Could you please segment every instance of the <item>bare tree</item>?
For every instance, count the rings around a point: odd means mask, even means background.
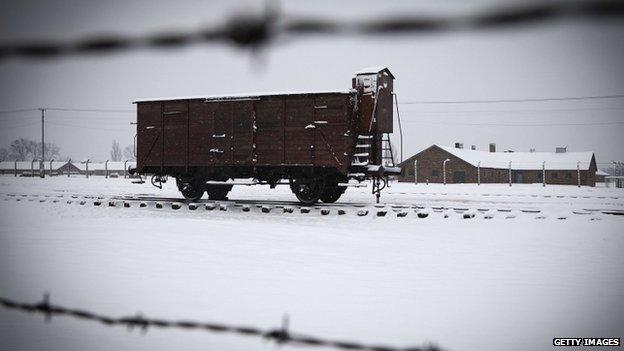
[[[110,153],[110,157],[112,161],[121,161],[122,157],[122,151],[120,147],[118,142],[115,139],[112,144],[112,148]]]
[[[123,151],[124,158],[131,161],[136,161],[136,158],[134,154],[134,146],[131,144],[125,147]]]
[[[28,159],[28,158],[32,158],[32,154],[30,152],[31,147],[30,146],[31,141],[22,137],[11,142],[9,149],[10,151],[10,158],[13,160],[24,161]]]
[[[52,143],[45,143],[45,160],[58,159],[60,158],[60,147]],[[31,145],[32,150],[31,152],[33,156],[32,158],[39,159],[41,158],[41,142],[32,142]]]
[[[23,161],[41,158],[41,142],[38,142],[23,138],[19,138],[10,143],[8,158],[10,160],[14,160]],[[48,160],[55,158],[60,158],[60,147],[53,143],[45,143],[45,159]]]

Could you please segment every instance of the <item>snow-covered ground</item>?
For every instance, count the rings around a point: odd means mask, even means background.
[[[450,350],[552,350],[552,337],[586,336],[623,337],[624,329],[624,216],[605,214],[598,210],[624,210],[624,192],[620,189],[530,185],[458,185],[392,184],[382,197],[389,215],[377,218],[370,188],[349,189],[326,217],[313,208],[310,213],[263,213],[255,207],[244,213],[235,203],[297,204],[286,185],[272,190],[264,186],[233,188],[225,211],[156,209],[131,203],[131,208],[94,206],[91,199],[81,206],[78,200],[95,195],[106,199],[124,195],[160,198],[166,203],[181,200],[172,181],[161,190],[120,179],[58,177],[44,180],[1,176],[0,181],[0,296],[35,302],[49,290],[52,302],[117,316],[132,315],[140,311],[144,316],[243,324],[265,328],[278,327],[284,313],[290,316],[292,331],[335,339],[401,346],[418,346],[431,342]],[[145,334],[59,317],[46,324],[41,317],[0,309],[0,349],[47,350],[90,349],[273,350],[276,345],[253,338],[211,333],[151,329]],[[367,217],[354,215],[362,207],[372,211]],[[404,217],[397,217],[391,205],[409,213]],[[336,208],[345,208],[347,215],[337,216]],[[415,211],[429,213],[427,218],[418,218]],[[463,213],[475,213],[475,218],[463,219]],[[302,347],[285,345],[281,349],[294,350]]]

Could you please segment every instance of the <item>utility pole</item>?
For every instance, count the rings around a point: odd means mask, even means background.
[[[41,114],[41,153],[42,151],[41,160],[41,168],[40,166],[41,171],[40,174],[41,178],[45,178],[45,167],[44,163],[45,151],[45,141],[44,134],[45,136],[44,126],[45,112],[45,108],[40,108]]]

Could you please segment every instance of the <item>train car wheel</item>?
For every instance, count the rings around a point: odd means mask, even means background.
[[[346,187],[335,185],[337,186],[327,186],[324,190],[320,198],[324,203],[333,203],[337,201],[346,190]]]
[[[206,189],[209,199],[214,200],[225,200],[227,197],[227,195],[232,188],[234,186],[230,185],[207,185]]]
[[[203,195],[204,191],[201,187],[193,186],[189,184],[186,186],[182,186],[184,187],[180,190],[185,199],[193,201],[196,201],[200,199]]]
[[[192,178],[176,178],[176,184],[183,197],[188,200],[192,201],[196,201],[200,199],[203,195],[204,191],[204,187],[203,187],[201,182]]]
[[[323,193],[324,187],[324,182],[317,179],[290,179],[290,186],[292,191],[300,202],[305,205],[311,205],[317,202]]]

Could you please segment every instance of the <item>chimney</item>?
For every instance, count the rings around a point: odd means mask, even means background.
[[[554,152],[559,153],[566,153],[567,151],[567,144],[566,146],[556,147],[556,151]]]
[[[476,150],[476,145],[471,145],[471,150]]]
[[[455,144],[455,148],[459,149],[463,149],[463,143],[456,142]]]
[[[496,144],[494,143],[490,143],[489,146],[489,151],[492,152],[496,152]]]

